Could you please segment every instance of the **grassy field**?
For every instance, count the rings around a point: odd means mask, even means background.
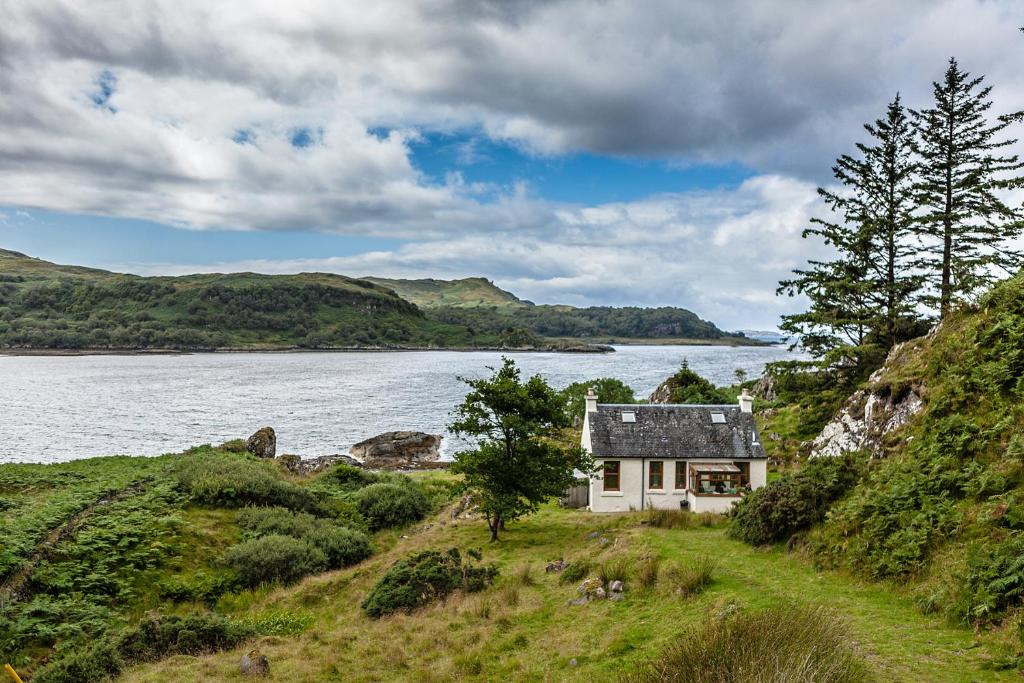
[[[987,652],[969,630],[950,627],[915,610],[910,600],[888,586],[862,583],[843,574],[815,571],[808,563],[779,549],[757,550],[726,538],[721,526],[676,530],[650,528],[639,514],[600,517],[584,512],[547,507],[538,515],[510,526],[500,543],[488,546],[482,521],[453,521],[445,514],[404,533],[390,532],[377,536],[378,554],[358,567],[316,576],[288,589],[251,591],[222,602],[218,608],[238,618],[271,619],[286,615],[302,627],[297,635],[265,636],[234,651],[199,657],[179,656],[127,671],[124,681],[241,680],[237,665],[241,655],[256,646],[271,659],[271,679],[284,681],[611,680],[654,657],[679,634],[723,611],[754,609],[785,603],[827,606],[846,622],[856,649],[879,681],[952,681],[1019,680],[1019,674],[986,670]],[[454,597],[416,613],[373,620],[363,615],[358,605],[389,564],[419,549],[483,547],[485,560],[497,561],[503,573],[496,585],[481,594]],[[627,598],[620,602],[601,601],[581,606],[566,605],[575,595],[575,583],[565,584],[543,570],[548,560],[586,558],[597,563],[653,555],[663,559],[660,582],[640,590],[633,578],[627,579]],[[684,599],[673,592],[671,568],[705,556],[717,560],[714,583],[700,595]]]

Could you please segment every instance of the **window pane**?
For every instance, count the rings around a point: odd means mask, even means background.
[[[619,491],[620,486],[619,469],[620,464],[619,461],[605,461],[603,468],[604,491]]]
[[[663,489],[663,461],[653,461],[649,463],[649,489]]]
[[[678,460],[675,464],[675,489],[686,489],[686,463]]]

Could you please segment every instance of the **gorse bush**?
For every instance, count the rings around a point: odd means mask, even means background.
[[[731,512],[730,536],[754,545],[771,543],[786,539],[796,532],[807,529],[824,518],[830,506],[857,483],[860,469],[854,455],[849,454],[841,457],[822,457],[811,459],[796,473],[788,474],[748,494],[737,503]]]
[[[101,681],[117,675],[125,667],[139,663],[160,659],[173,654],[198,655],[233,648],[254,633],[251,629],[214,614],[199,614],[186,616],[167,616],[147,617],[135,627],[106,637],[88,645],[62,651],[33,677],[34,683],[81,683],[85,681]]]
[[[640,671],[623,677],[623,681],[634,683],[749,683],[762,681],[776,683],[857,683],[870,679],[866,667],[849,646],[851,637],[840,618],[829,610],[780,607],[757,612],[740,612],[724,618],[708,620],[702,627],[690,631],[667,648],[646,667]]]
[[[256,538],[230,548],[224,553],[224,562],[237,572],[243,585],[253,587],[272,582],[290,584],[308,575],[325,571],[328,567],[328,556],[309,540],[276,534]]]
[[[348,529],[330,520],[315,517],[307,513],[294,512],[278,507],[271,508],[245,508],[239,513],[238,520],[239,525],[250,534],[257,537],[273,535],[283,535],[307,541],[322,551],[327,556],[328,568],[333,569],[356,563],[370,556],[371,550],[368,537],[360,531]]]
[[[215,452],[207,447],[192,450],[176,464],[174,469],[179,488],[189,495],[195,503],[224,507],[241,507],[255,505],[274,505],[324,515],[324,509],[320,497],[307,489],[282,479],[271,463],[263,462],[248,456]]]
[[[468,592],[477,592],[492,584],[499,571],[494,565],[474,565],[464,562],[458,550],[453,548],[446,552],[426,551],[396,562],[379,581],[361,605],[368,615],[375,618],[399,611],[409,612],[443,598],[458,589],[464,589]]]
[[[355,495],[355,500],[361,515],[367,519],[371,531],[400,526],[423,519],[430,510],[430,504],[427,498],[415,483],[411,481],[405,484],[382,482],[372,484],[361,489]]]

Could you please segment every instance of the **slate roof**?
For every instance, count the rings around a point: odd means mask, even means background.
[[[670,404],[625,405],[599,404],[596,411],[588,414],[592,453],[595,458],[654,458],[677,459],[719,458],[726,459],[757,459],[766,457],[752,414],[742,412],[737,405],[694,405]],[[635,423],[623,423],[622,412],[635,412]],[[725,423],[712,423],[711,412],[724,414]]]

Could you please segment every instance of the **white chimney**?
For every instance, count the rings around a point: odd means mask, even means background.
[[[753,403],[753,398],[745,387],[738,399],[738,401],[741,412],[746,413],[752,413]]]
[[[598,399],[593,387],[589,387],[585,399],[586,409],[586,413],[596,412]]]

